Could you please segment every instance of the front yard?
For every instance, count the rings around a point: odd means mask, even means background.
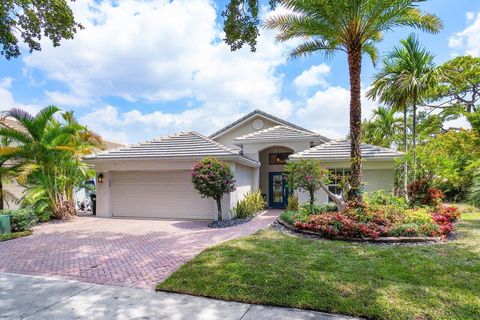
[[[252,303],[312,309],[378,319],[479,319],[480,313],[480,211],[464,213],[457,227],[457,239],[448,243],[414,246],[388,246],[350,243],[338,241],[304,239],[272,229],[262,230],[250,236],[235,240],[207,249],[179,269],[164,282],[158,285],[157,289]]]

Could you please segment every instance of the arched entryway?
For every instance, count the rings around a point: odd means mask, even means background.
[[[288,191],[283,176],[284,170],[284,166],[289,155],[294,152],[292,149],[284,146],[271,146],[259,152],[259,159],[261,164],[260,171],[260,176],[259,187],[266,200],[269,207],[274,208],[283,208],[286,206],[288,197]]]

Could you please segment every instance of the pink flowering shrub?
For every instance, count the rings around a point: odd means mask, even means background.
[[[224,194],[229,193],[235,190],[235,180],[230,167],[227,163],[213,158],[205,158],[195,164],[191,176],[191,180],[196,190],[198,190],[202,197],[209,197],[215,199],[217,203],[218,215],[219,220],[223,220],[221,205],[221,200]]]

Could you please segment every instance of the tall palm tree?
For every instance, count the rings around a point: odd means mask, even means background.
[[[404,111],[404,138],[405,152],[407,147],[407,106],[411,104],[413,122],[412,129],[413,176],[415,180],[416,172],[416,145],[417,107],[423,96],[434,84],[440,74],[440,69],[435,66],[434,60],[434,56],[425,49],[420,43],[415,35],[410,35],[407,39],[401,40],[401,45],[395,48],[387,55],[383,61],[383,68],[381,72],[376,75],[372,88],[366,95],[372,98],[377,99]]]
[[[339,51],[346,52],[348,61],[350,85],[350,109],[351,171],[349,199],[363,201],[361,192],[362,170],[362,161],[360,149],[361,135],[361,73],[362,55],[367,53],[374,63],[377,57],[376,44],[382,40],[382,33],[396,27],[408,26],[435,33],[441,29],[442,25],[438,17],[421,12],[416,5],[424,0],[284,0],[279,2],[290,12],[273,16],[265,21],[266,28],[278,30],[277,40],[286,41],[296,38],[305,40],[291,51],[291,57],[305,56],[320,51],[329,56]]]
[[[394,108],[379,107],[373,111],[373,115],[370,121],[364,122],[363,129],[363,141],[369,143],[380,146],[390,148],[396,139],[398,134],[401,130],[401,126],[402,120],[396,116],[396,112]]]

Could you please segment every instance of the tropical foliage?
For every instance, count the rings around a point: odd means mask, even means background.
[[[93,170],[80,160],[83,155],[91,153],[101,146],[101,139],[76,121],[71,112],[60,114],[60,121],[54,117],[61,111],[56,106],[50,106],[41,110],[34,116],[20,109],[11,109],[2,115],[18,122],[19,128],[0,127],[0,136],[10,140],[10,145],[0,147],[0,157],[11,164],[17,181],[26,188],[23,199],[23,204],[32,206],[44,218],[52,213],[56,218],[66,219],[75,214],[74,197],[74,189],[83,187],[86,181],[94,175]]]
[[[234,217],[240,219],[250,218],[254,216],[266,207],[266,203],[260,191],[254,192],[249,192],[245,194],[244,198],[237,202],[236,206],[233,209]]]
[[[227,194],[235,190],[235,180],[230,166],[226,163],[217,159],[207,157],[195,164],[191,176],[191,180],[196,190],[198,190],[202,197],[209,197],[215,199],[217,204],[218,216],[218,220],[222,222],[223,218],[221,203],[224,194]]]
[[[371,119],[362,123],[362,141],[371,144],[388,148],[393,147],[398,140],[398,137],[401,133],[402,126],[401,128],[402,119],[396,115],[396,110],[391,107],[379,107],[373,111],[373,115]]]

